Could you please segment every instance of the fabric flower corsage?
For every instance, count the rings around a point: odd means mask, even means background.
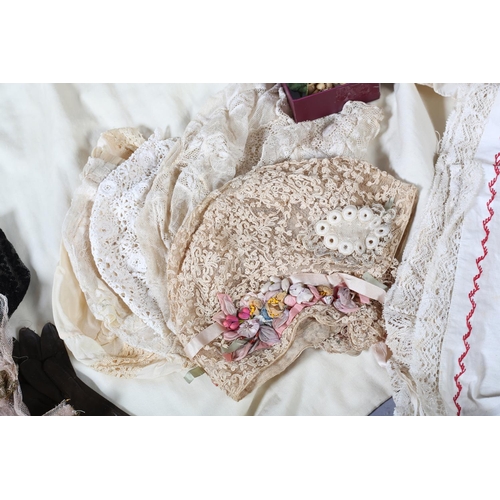
[[[307,307],[318,304],[334,307],[346,315],[358,310],[361,305],[371,303],[368,298],[351,291],[344,282],[334,287],[324,285],[314,286],[301,283],[292,284],[288,278],[282,279],[274,275],[261,289],[258,294],[248,294],[239,301],[239,307],[236,306],[228,295],[221,293],[217,295],[221,308],[221,312],[214,316],[213,320],[226,329],[222,334],[224,342],[221,349],[223,357],[228,361],[237,361],[258,350],[268,348],[280,342],[282,333],[298,313]]]

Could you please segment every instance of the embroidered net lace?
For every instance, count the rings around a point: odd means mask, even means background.
[[[108,175],[98,186],[90,220],[89,235],[96,266],[103,279],[108,285],[146,325],[162,336],[166,336],[170,333],[167,328],[159,307],[150,293],[146,279],[146,262],[141,252],[135,229],[136,220],[158,170],[178,150],[176,140],[164,139],[161,131],[157,131],[131,155],[131,156]]]

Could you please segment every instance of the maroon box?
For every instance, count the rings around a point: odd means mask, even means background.
[[[290,105],[292,109],[295,121],[298,122],[309,120],[314,120],[331,114],[340,112],[347,101],[356,101],[369,102],[380,98],[380,83],[346,83],[305,97],[294,99],[286,83],[282,84]]]

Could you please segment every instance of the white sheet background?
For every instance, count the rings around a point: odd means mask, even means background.
[[[69,207],[73,191],[79,183],[79,174],[100,133],[108,129],[128,126],[141,128],[145,136],[156,127],[168,127],[171,136],[178,136],[203,103],[225,84],[0,84],[0,225],[32,273],[32,281],[27,295],[9,324],[12,334],[21,326],[29,326],[39,332],[46,321],[52,321],[51,302],[52,281],[59,254],[62,221]],[[179,374],[156,380],[123,380],[103,375],[75,361],[75,368],[85,382],[130,413],[136,415],[233,415],[256,414],[289,415],[366,415],[392,394],[388,377],[367,352],[355,357],[342,356],[342,362],[335,362],[337,356],[309,349],[290,368],[238,403],[231,400],[211,384],[207,377],[200,377],[189,386]],[[417,230],[427,192],[432,180],[437,140],[436,130],[441,132],[453,101],[439,96],[429,88],[412,84],[382,85],[382,97],[375,104],[381,107],[385,115],[380,134],[368,152],[366,160],[404,180],[416,184],[420,190],[420,200],[411,230]]]

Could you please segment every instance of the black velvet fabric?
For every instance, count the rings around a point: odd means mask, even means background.
[[[59,336],[56,327],[48,322],[43,328],[40,336],[28,328],[22,328],[19,332],[19,340],[14,340],[13,357],[19,368],[19,380],[24,404],[27,406],[32,416],[39,416],[45,414],[64,400],[68,400],[69,404],[83,416],[125,416],[129,415],[89,387],[79,379],[72,365],[65,347],[64,343]]]
[[[0,228],[0,293],[6,296],[8,300],[8,316],[11,316],[24,298],[30,282],[30,272],[20,259],[12,244],[8,240],[4,232]]]

